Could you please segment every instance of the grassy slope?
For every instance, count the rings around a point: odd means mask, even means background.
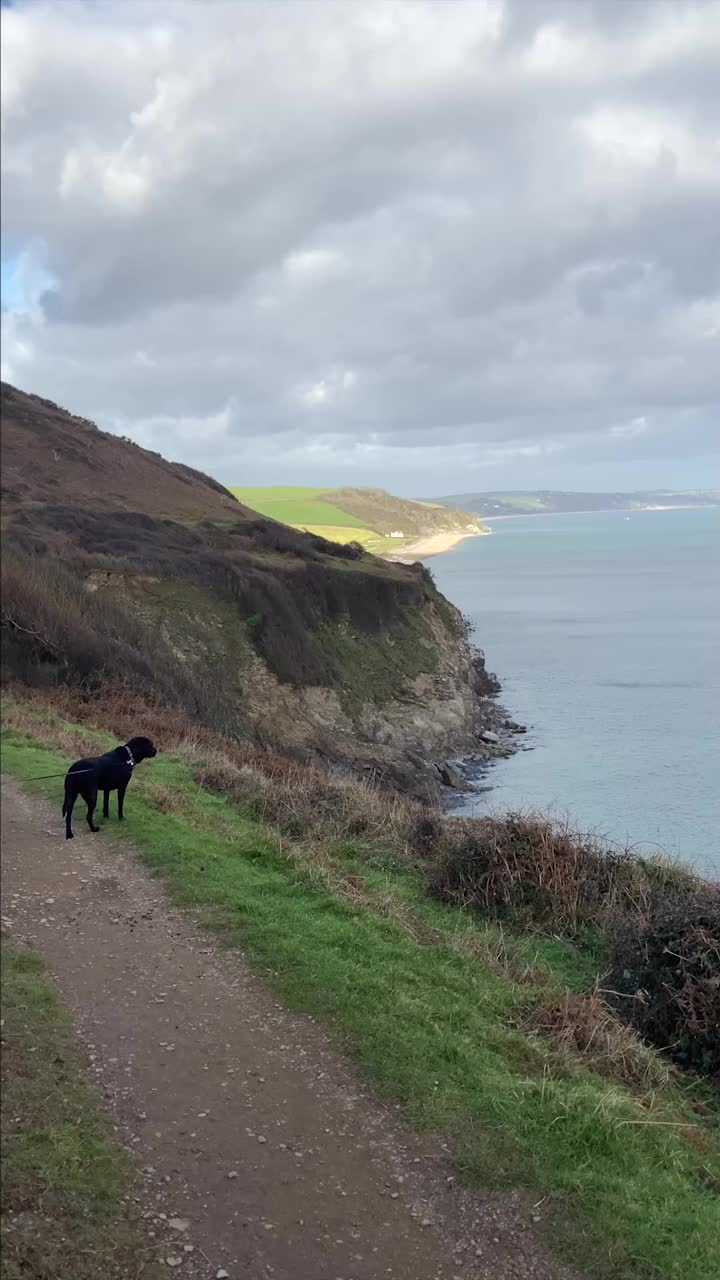
[[[231,491],[240,502],[261,514],[335,542],[358,542],[373,554],[383,554],[389,551],[397,552],[420,537],[437,531],[437,513],[447,509],[448,526],[462,523],[456,510],[442,508],[442,504],[404,500],[375,491],[341,490],[294,486],[271,486],[267,487],[231,487]],[[378,517],[388,527],[402,528],[410,523],[410,532],[405,538],[392,538],[379,531]],[[419,511],[422,507],[430,513],[424,529]],[[343,494],[354,507],[353,511],[343,509]],[[337,503],[331,500],[337,492]]]
[[[636,1280],[714,1280],[720,1272],[720,1205],[708,1182],[720,1178],[720,1161],[710,1131],[701,1128],[686,1096],[673,1086],[644,1099],[558,1057],[556,1050],[519,1032],[516,1022],[533,991],[477,956],[497,943],[497,931],[426,900],[408,871],[399,869],[388,854],[354,841],[318,865],[304,850],[283,847],[252,816],[194,784],[188,764],[166,757],[143,769],[134,782],[126,833],[179,903],[196,908],[227,945],[241,945],[254,965],[287,1003],[323,1019],[385,1097],[398,1101],[415,1127],[447,1134],[456,1163],[470,1182],[531,1188],[534,1201],[548,1196],[540,1211],[551,1243],[580,1258],[589,1275]],[[64,768],[65,760],[41,745],[43,739],[63,741],[44,713],[30,737],[8,733],[3,766],[27,778]],[[591,979],[587,961],[563,943],[539,944],[540,958],[561,981],[580,987]],[[474,955],[454,943],[469,931],[478,938]],[[34,783],[57,798],[58,783]],[[506,940],[520,956],[530,943]]]
[[[317,501],[319,495],[327,491],[322,489],[284,486],[255,488],[232,487],[231,491],[240,502],[261,514],[292,526],[304,528],[308,525],[335,526],[346,528],[367,528],[365,522],[328,503]]]
[[[231,491],[238,500],[260,514],[335,542],[341,543],[358,542],[373,554],[381,554],[389,550],[396,550],[407,541],[387,538],[377,533],[358,517],[343,511],[334,504],[319,500],[319,496],[330,491],[321,488],[289,486],[251,487],[232,487]]]
[[[384,536],[388,536],[395,530],[402,530],[407,539],[423,538],[441,532],[455,531],[462,535],[466,534],[470,524],[475,530],[480,523],[477,517],[453,507],[401,498],[380,489],[347,487],[342,489],[328,491],[322,498],[323,503],[330,502],[356,517]]]
[[[2,1278],[8,1280],[32,1277],[93,1280],[97,1277],[150,1277],[160,1272],[148,1259],[138,1230],[126,1219],[123,1198],[130,1184],[130,1168],[124,1156],[112,1145],[108,1126],[90,1089],[82,1082],[77,1054],[67,1018],[60,1009],[35,953],[2,941],[2,1093]]]

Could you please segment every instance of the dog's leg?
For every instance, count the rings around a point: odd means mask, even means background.
[[[96,833],[101,829],[93,824],[93,819],[94,811],[96,806],[98,794],[96,788],[93,791],[84,793],[84,797],[87,805],[87,821],[91,832]]]
[[[103,818],[109,818],[109,802],[110,792],[106,787],[103,792]]]
[[[70,839],[74,838],[71,822],[74,803],[76,798],[76,794],[69,779],[65,783],[65,795],[62,814],[65,816],[66,834],[66,839]]]
[[[124,815],[123,810],[125,793],[128,786],[118,786],[118,819],[123,821]]]

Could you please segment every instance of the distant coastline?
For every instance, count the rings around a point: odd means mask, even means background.
[[[394,563],[412,563],[446,553],[467,538],[489,535],[491,530],[483,531],[450,530],[428,535],[398,550],[380,554],[379,558]],[[633,508],[599,508],[570,511],[547,511],[508,513],[500,515],[485,515],[481,517],[484,523],[489,524],[500,521],[517,520],[531,518],[579,515],[617,514],[626,518],[655,511],[690,510],[720,510],[720,505],[713,503],[695,503],[681,504],[677,503]]]
[[[602,508],[584,509],[569,511],[543,511],[508,513],[497,515],[482,515],[482,520],[487,523],[499,521],[555,516],[611,514],[627,516],[642,514],[653,511],[690,510],[720,510],[720,505],[713,503],[689,503],[683,504],[650,505],[636,508]]]

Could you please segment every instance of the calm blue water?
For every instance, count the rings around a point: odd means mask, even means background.
[[[485,650],[489,670],[496,670],[503,684],[501,700],[513,716],[529,726],[526,745],[534,747],[494,766],[482,783],[492,789],[464,803],[476,812],[530,807],[569,816],[581,830],[599,832],[616,841],[656,843],[710,875],[720,876],[720,510],[680,511],[588,514],[528,517],[493,522],[493,536],[469,540],[430,563],[439,588],[476,623],[475,641]]]

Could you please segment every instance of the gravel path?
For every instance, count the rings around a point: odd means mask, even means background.
[[[377,1104],[312,1020],[288,1014],[248,970],[240,954],[220,952],[189,918],[169,906],[160,888],[123,847],[117,830],[64,842],[58,808],[25,793],[12,777],[2,784],[3,926],[18,940],[39,950],[86,1046],[89,1070],[111,1109],[119,1140],[135,1152],[144,1173],[136,1195],[168,1274],[193,1280],[211,1280],[226,1270],[229,1280],[568,1280],[571,1274],[547,1258],[533,1233],[542,1209],[519,1197],[471,1195],[456,1187],[441,1143],[415,1137],[403,1128],[396,1113]]]

